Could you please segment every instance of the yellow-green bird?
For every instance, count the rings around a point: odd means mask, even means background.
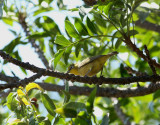
[[[119,53],[115,51],[115,52],[110,53],[106,55],[100,55],[84,59],[82,62],[70,65],[68,69],[68,72],[66,73],[70,73],[75,75],[84,76],[91,76],[89,77],[96,75],[98,72],[103,70],[103,67],[105,63],[110,57],[115,55]]]

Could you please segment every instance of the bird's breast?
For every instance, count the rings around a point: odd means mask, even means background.
[[[104,55],[105,56],[102,56],[94,60],[93,60],[85,65],[83,65],[83,66],[78,68],[78,71],[81,76],[85,76],[87,74],[89,76],[93,76],[97,74],[98,72],[102,70],[103,66],[108,58],[108,57]]]

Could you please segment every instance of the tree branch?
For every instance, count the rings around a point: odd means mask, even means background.
[[[38,78],[40,78],[42,75],[42,73],[40,72],[28,78],[26,78],[22,80],[15,82],[11,82],[7,84],[0,84],[0,91],[8,88],[12,89],[13,88],[18,88],[20,86],[24,86],[29,83],[32,82]]]
[[[122,97],[130,97],[143,96],[155,92],[160,89],[160,83],[156,83],[148,86],[142,87],[126,88],[112,88],[106,87],[108,88],[103,88],[99,87],[97,90],[97,96],[106,97],[117,97],[115,98]],[[93,89],[94,88],[84,87],[70,86],[70,91],[69,89],[70,94],[77,95],[89,95]],[[38,84],[45,90],[50,91],[54,91],[61,92],[62,89],[63,91],[65,87],[63,86],[47,83],[35,82]],[[5,86],[5,90],[7,87],[10,88],[10,83],[8,87],[8,84],[2,84],[1,83],[0,88]],[[19,82],[16,81],[15,84],[11,85],[13,87],[11,88],[18,87],[19,84],[20,86]],[[7,76],[5,76],[5,78],[9,78],[15,80],[17,79],[16,78]],[[33,81],[30,80],[30,82],[32,82],[36,79],[32,79]],[[2,80],[1,78],[0,76],[0,80]],[[7,81],[6,79],[3,81]],[[23,81],[22,79],[21,81]],[[23,82],[22,84],[24,84]],[[26,82],[25,84],[27,84]],[[18,83],[18,86],[17,84]]]
[[[97,90],[97,94],[95,95],[102,97],[116,97],[114,98],[123,97],[121,98],[132,97],[143,96],[155,92],[160,89],[160,83],[155,83],[157,84],[151,84],[147,86],[143,87],[126,88],[108,88],[110,87],[103,88],[99,87]],[[88,96],[90,94],[93,89],[93,88],[86,87],[70,86],[69,91],[70,94],[77,95],[86,95]],[[61,90],[64,90],[64,86],[57,85],[53,84],[45,83],[36,83],[38,84],[44,89],[48,91],[54,91],[61,92]]]
[[[132,69],[132,68],[128,66],[123,68],[126,70],[127,70],[128,74],[135,74],[137,76],[144,76],[148,74],[144,72],[140,72]]]
[[[146,45],[143,47],[145,48],[145,52],[147,56],[147,61],[154,75],[158,74],[156,72],[155,66],[154,68],[153,63],[150,57],[149,50],[148,50]]]
[[[130,120],[129,122],[129,117],[127,117],[125,113],[124,113],[120,107],[120,105],[117,99],[113,98],[112,100],[114,104],[114,108],[117,115],[120,119],[124,125],[131,125]]]
[[[124,41],[128,47],[130,47],[133,51],[137,53],[138,56],[142,58],[146,61],[148,60],[147,56],[143,54],[143,51],[142,51],[138,48],[137,47],[135,44],[133,44],[130,38],[131,37],[129,37],[125,35],[124,36],[125,40]],[[157,67],[160,68],[160,64],[155,61],[156,60],[151,59],[152,64]]]
[[[45,65],[47,69],[51,69],[51,67],[50,67],[48,62],[44,55],[43,51],[41,50],[39,46],[35,43],[35,39],[29,39],[29,41],[31,44],[34,49],[35,47],[35,51],[39,56],[39,57],[42,61],[44,65]],[[27,23],[25,19],[26,19],[26,17],[25,13],[23,13],[19,12],[19,18],[18,16],[19,22],[21,25],[23,29],[26,34],[26,36],[30,36],[29,28],[28,27]]]
[[[157,32],[159,32],[160,34],[160,25],[154,24],[147,21],[144,21],[143,23],[139,20],[135,22],[135,25],[140,27],[143,28],[148,29],[146,30],[151,30]]]
[[[7,76],[1,73],[0,74],[0,79],[1,81],[12,82],[17,82],[19,79],[17,77],[13,77]]]
[[[19,61],[13,58],[4,52],[0,50],[0,56],[4,59],[18,66],[20,66],[24,68],[32,71],[33,72],[37,73],[41,72],[44,76],[50,76],[62,79],[65,79],[69,81],[69,80],[73,82],[78,82],[83,83],[94,84],[101,85],[102,83],[105,84],[112,84],[123,85],[132,83],[137,82],[153,82],[160,81],[160,77],[159,75],[155,75],[149,76],[150,75],[140,76],[127,77],[119,78],[109,78],[99,77],[101,78],[95,77],[86,77],[76,76],[72,74],[56,72],[51,70],[45,70],[47,69],[37,67],[28,63],[28,62],[26,63]]]

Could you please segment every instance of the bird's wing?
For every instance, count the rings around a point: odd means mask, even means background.
[[[99,58],[103,56],[106,56],[104,55],[96,55],[98,56],[90,57],[85,59],[79,64],[78,68],[80,68],[88,64],[89,63],[90,63]]]

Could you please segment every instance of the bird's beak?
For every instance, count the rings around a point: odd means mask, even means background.
[[[71,71],[69,70],[66,72],[69,73]]]
[[[115,55],[117,55],[119,53],[116,51],[113,52],[108,54],[109,57]]]

